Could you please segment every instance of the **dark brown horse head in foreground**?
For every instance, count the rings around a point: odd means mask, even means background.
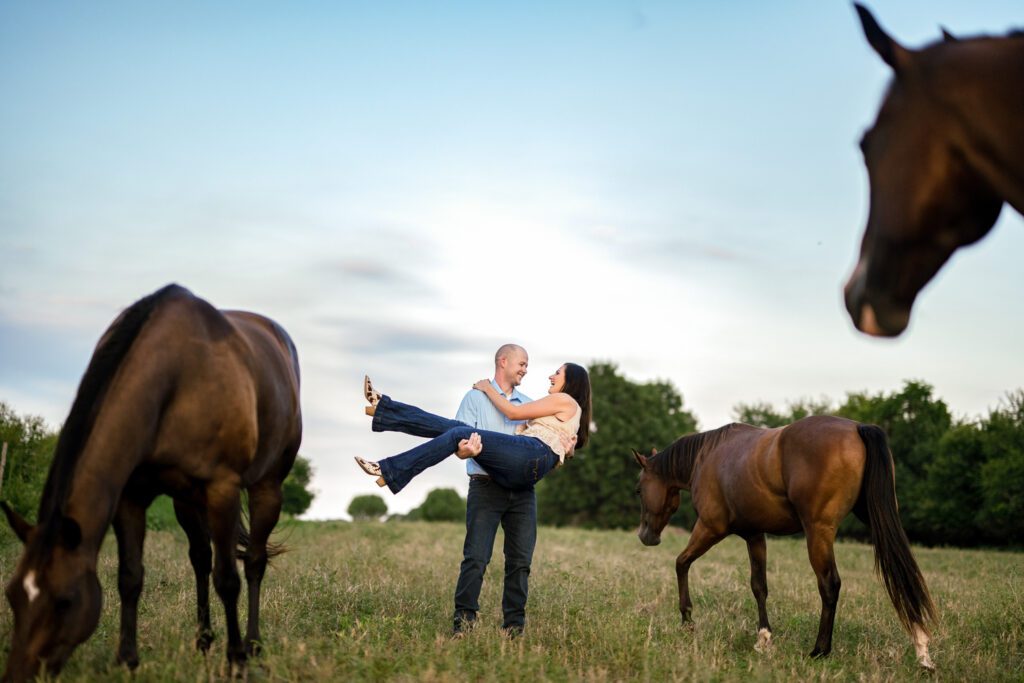
[[[25,545],[26,550],[6,587],[6,595],[14,614],[11,648],[5,680],[25,680],[35,675],[44,663],[49,674],[54,675],[61,669],[75,647],[86,640],[96,628],[102,605],[102,594],[96,573],[95,558],[83,551],[81,529],[73,519],[65,517],[54,520],[49,525],[31,526],[5,503],[0,503],[14,532]]]
[[[664,479],[649,471],[648,458],[633,449],[633,456],[642,469],[636,490],[641,502],[641,522],[638,531],[639,538],[645,546],[657,546],[661,540],[660,535],[680,505],[680,486]],[[656,449],[652,449],[651,458],[657,453]]]
[[[945,39],[918,50],[906,49],[886,34],[866,8],[855,5],[869,44],[893,71],[893,79],[873,125],[860,141],[870,183],[870,208],[858,262],[845,287],[845,304],[857,329],[876,336],[897,336],[907,327],[915,297],[957,249],[983,238],[997,220],[1004,200],[1024,212],[1024,37],[956,39],[944,31]]]

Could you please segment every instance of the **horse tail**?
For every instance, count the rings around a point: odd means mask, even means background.
[[[894,466],[885,432],[876,425],[859,424],[857,430],[865,446],[866,461],[858,507],[865,511],[875,554],[875,571],[881,576],[899,619],[908,632],[912,632],[915,624],[930,636],[926,623],[935,623],[935,609],[924,579],[911,551],[908,539],[900,522],[895,491]]]
[[[250,557],[249,553],[249,549],[251,545],[251,536],[244,521],[240,517],[238,525],[238,534],[236,552],[236,558],[245,561]],[[288,551],[287,545],[280,543],[276,543],[268,542],[266,545],[266,554],[268,561]]]

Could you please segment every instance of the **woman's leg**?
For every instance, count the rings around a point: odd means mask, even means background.
[[[534,438],[477,430],[450,420],[456,425],[433,439],[405,452],[379,461],[381,472],[390,489],[396,494],[422,471],[444,460],[456,451],[460,440],[467,438],[476,430],[481,435],[483,450],[475,459],[502,487],[519,490],[530,488],[557,464],[557,458],[545,444]]]
[[[396,494],[400,491],[416,476],[424,470],[444,460],[457,450],[459,441],[469,437],[474,430],[469,426],[456,423],[458,426],[453,427],[428,441],[402,453],[378,461],[381,473],[389,489]],[[380,403],[376,414],[380,414]]]
[[[538,439],[529,436],[513,435],[483,430],[480,434],[482,441],[482,451],[475,459],[498,484],[507,489],[516,490],[530,489],[558,464],[558,459],[548,446]]]
[[[372,424],[372,430],[377,432],[390,431],[399,432],[421,437],[430,438],[438,437],[453,428],[466,425],[460,422],[429,413],[417,407],[392,400],[389,396],[383,395],[376,406]]]

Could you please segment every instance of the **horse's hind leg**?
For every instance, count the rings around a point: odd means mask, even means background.
[[[679,593],[679,607],[683,626],[691,621],[692,603],[689,595],[688,584],[688,572],[692,563],[723,538],[721,534],[713,533],[698,519],[691,534],[689,541],[686,547],[676,560],[676,569]]]
[[[224,606],[227,635],[227,658],[231,667],[243,667],[247,658],[240,633],[238,617],[238,599],[241,583],[236,564],[236,548],[240,515],[240,493],[238,476],[232,473],[222,475],[208,484],[206,490],[207,523],[214,550],[213,579],[214,587]]]
[[[126,492],[119,502],[113,522],[118,551],[118,587],[121,603],[120,628],[120,640],[117,655],[117,662],[125,665],[134,670],[139,664],[137,645],[137,625],[138,603],[144,581],[143,550],[145,534],[145,517],[148,501],[144,504],[132,499]]]
[[[260,598],[261,585],[268,561],[267,541],[279,518],[282,502],[281,483],[273,479],[267,479],[249,488],[250,539],[245,561],[245,573],[248,590],[248,606],[247,629],[245,641],[247,652],[251,654],[258,654],[261,641],[259,626]]]
[[[195,575],[196,587],[198,632],[197,630],[196,647],[205,654],[214,640],[210,619],[209,600],[209,581],[212,565],[212,553],[209,534],[198,508],[175,499],[174,504],[175,515],[189,542],[189,557]]]
[[[841,582],[834,556],[835,527],[820,524],[809,526],[806,530],[806,537],[809,559],[817,579],[822,605],[818,634],[814,649],[810,654],[811,657],[823,657],[830,653],[835,615],[841,586]]]
[[[754,649],[760,652],[766,651],[771,646],[771,629],[767,615],[766,602],[768,593],[766,571],[766,536],[762,533],[746,538],[751,571],[750,585],[757,605],[758,613],[758,639]]]

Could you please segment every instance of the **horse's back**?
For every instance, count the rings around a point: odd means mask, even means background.
[[[153,458],[158,464],[173,465],[194,476],[208,479],[219,466],[237,472],[245,479],[252,478],[251,468],[259,475],[281,451],[301,437],[297,363],[292,342],[277,324],[258,314],[235,312],[225,313],[180,287],[156,310],[133,351],[139,371],[150,379],[152,388],[167,392]]]

